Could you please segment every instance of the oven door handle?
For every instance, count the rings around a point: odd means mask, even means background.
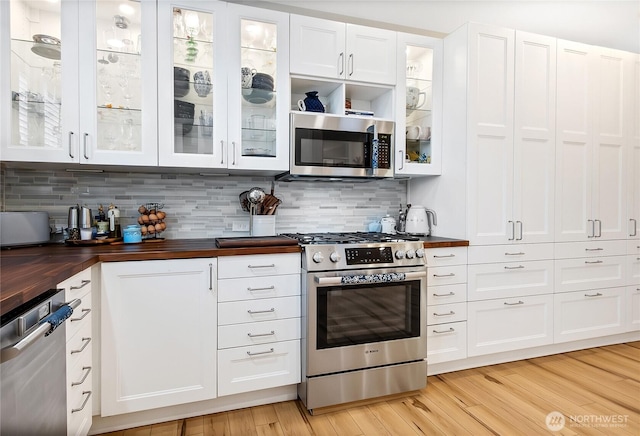
[[[426,271],[421,271],[419,272],[397,273],[357,275],[328,277],[315,277],[315,282],[320,285],[353,284],[392,282],[401,282],[426,277]]]

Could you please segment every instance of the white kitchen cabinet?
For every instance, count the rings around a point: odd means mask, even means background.
[[[629,229],[626,206],[627,200],[627,148],[633,117],[631,107],[632,65],[626,53],[604,48],[558,40],[558,75],[556,173],[556,241],[584,241],[592,238],[613,239],[627,239]]]
[[[630,95],[631,115],[631,121],[628,125],[629,132],[628,136],[630,140],[629,146],[628,173],[628,197],[627,204],[629,229],[628,234],[629,239],[640,240],[640,54],[629,54],[629,61],[633,66],[632,73],[632,82]]]
[[[159,160],[161,166],[193,167],[207,169],[252,170],[280,172],[287,170],[289,163],[288,118],[289,107],[288,52],[289,34],[288,15],[280,12],[215,1],[205,3],[194,0],[167,1],[159,0],[158,47],[158,79],[161,86],[167,85],[167,89],[159,94],[159,119],[174,120],[160,125]],[[267,82],[266,74],[274,81],[271,89],[242,87],[241,72],[242,67],[249,68],[257,85],[259,76]],[[174,73],[188,77],[187,87],[179,81],[174,85]],[[201,72],[204,80],[194,78]]]
[[[92,343],[94,336],[92,329],[92,269],[88,268],[57,285],[57,289],[64,289],[67,303],[75,299],[81,299],[81,304],[75,308],[66,325],[66,362],[67,410],[67,434],[71,436],[84,436],[88,433],[92,423],[92,404],[94,392],[92,379],[94,368],[92,357]]]
[[[626,256],[602,256],[604,257],[561,259],[555,260],[555,292],[558,293],[581,290],[606,288],[626,285]]]
[[[635,331],[640,330],[640,284],[632,286],[626,286],[626,307],[627,331]]]
[[[509,262],[519,262],[539,260],[554,260],[554,244],[529,244],[525,245],[521,244],[492,245],[488,246],[470,246],[468,249],[468,264],[475,264]]]
[[[217,259],[205,258],[102,263],[101,314],[101,415],[108,416],[216,398],[217,305],[216,284]]]
[[[300,356],[301,321],[301,297],[300,258],[298,253],[231,256],[219,258],[219,269],[218,336],[218,395],[222,396],[299,383],[301,375]]]
[[[75,0],[53,3],[25,0],[13,0],[0,4],[0,19],[3,23],[0,98],[0,139],[3,160],[17,161],[112,165],[157,165],[157,90],[156,67],[156,2],[152,0],[131,3],[126,13],[119,12],[119,2],[111,0],[80,1]],[[45,36],[44,42],[33,42],[39,35]]]
[[[529,296],[470,302],[468,304],[468,356],[474,356],[495,353],[551,344],[554,338],[553,295],[548,294],[544,295]]]
[[[554,289],[554,260],[541,260],[539,261],[530,261],[468,265],[468,300],[470,301],[531,295],[552,294]]]
[[[499,244],[523,242],[553,242],[553,199],[555,151],[555,39],[512,30],[475,24],[468,24],[445,38],[445,50],[459,59],[445,65],[445,77],[449,75],[449,68],[462,69],[468,73],[460,84],[455,79],[452,85],[452,97],[459,96],[444,106],[451,118],[445,125],[445,137],[464,139],[466,146],[468,207],[467,234],[471,245]],[[459,129],[463,132],[452,132]]]
[[[625,321],[625,288],[621,287],[611,288],[554,294],[554,342],[558,343],[616,334],[625,332],[627,328]]]
[[[435,364],[459,359],[463,359],[467,357],[467,321],[446,324],[429,326],[427,330],[427,346],[428,344],[427,358],[428,364]]]
[[[299,15],[290,15],[290,32],[291,36],[290,47],[290,72],[294,74],[392,85],[396,85],[396,32],[388,30],[338,22]]]
[[[398,33],[397,59],[396,114],[396,124],[395,147],[396,151],[395,172],[397,176],[441,175],[442,159],[441,153],[442,141],[442,65],[443,45],[442,40],[413,34]]]

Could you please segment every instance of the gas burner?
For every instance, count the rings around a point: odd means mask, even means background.
[[[312,244],[355,244],[378,243],[400,242],[415,241],[419,241],[420,238],[408,235],[396,235],[372,232],[351,232],[333,233],[329,232],[327,233],[311,233],[305,234],[301,233],[283,234],[285,236],[295,239],[301,244],[305,245]]]

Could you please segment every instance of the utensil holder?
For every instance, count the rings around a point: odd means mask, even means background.
[[[276,235],[275,228],[275,223],[276,215],[250,215],[251,225],[251,236],[272,236]]]

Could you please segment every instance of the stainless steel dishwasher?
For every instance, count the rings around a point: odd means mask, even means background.
[[[64,292],[55,289],[43,294],[36,299],[4,315],[1,320],[0,335],[0,435],[63,435],[67,433],[67,417],[66,356],[65,350],[66,338],[64,321],[81,301],[77,299],[67,304],[64,300]]]

